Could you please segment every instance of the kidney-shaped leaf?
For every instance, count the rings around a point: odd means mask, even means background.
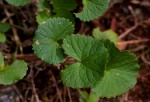
[[[85,21],[89,21],[95,19],[99,17],[104,13],[108,6],[110,0],[83,0],[83,11],[79,13],[75,13],[76,17],[78,17],[80,20]]]
[[[106,98],[114,97],[118,95],[120,95],[124,93],[130,89],[133,88],[137,81],[137,79],[138,71],[139,67],[137,63],[136,57],[133,55],[128,51],[121,52],[117,49],[113,43],[108,40],[107,39],[104,43],[105,47],[108,49],[109,53],[109,58],[107,64],[106,62],[106,66],[103,78],[101,78],[93,89],[94,92],[101,97],[108,97]]]
[[[28,67],[27,69],[27,65],[24,61],[18,60],[20,61],[15,61],[12,65],[8,66],[4,66],[2,70],[0,70],[0,84],[2,84],[6,85],[14,83],[23,78],[26,74]]]
[[[58,45],[58,41],[64,38],[68,35],[69,35],[73,34],[74,30],[74,28],[72,24],[68,19],[62,18],[51,18],[47,20],[46,19],[45,23],[39,25],[39,26],[36,32],[33,43],[33,49],[36,55],[40,58],[47,62],[52,64],[53,62],[53,64],[60,63],[62,60],[63,62],[64,57],[64,53],[63,53],[61,48],[59,44]]]
[[[16,6],[22,6],[32,1],[33,0],[5,0],[10,4]]]
[[[90,37],[83,36],[79,35],[72,35],[63,40],[64,44],[62,45],[64,49],[66,54],[72,57],[78,61],[78,62],[65,68],[65,70],[63,70],[61,74],[62,74],[62,79],[64,84],[65,84],[69,87],[76,88],[80,88],[93,86],[99,78],[103,76],[103,73],[106,61],[107,61],[107,51],[103,45],[97,40]]]

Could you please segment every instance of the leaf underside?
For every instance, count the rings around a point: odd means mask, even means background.
[[[75,13],[75,16],[81,20],[84,21],[89,21],[95,19],[99,17],[105,12],[108,7],[109,1],[111,0],[83,0],[83,10],[79,13]]]
[[[5,0],[10,4],[16,6],[23,6],[28,3],[32,1],[33,0]]]
[[[73,34],[74,30],[74,28],[71,22],[68,20],[64,18],[51,18],[47,20],[46,19],[45,23],[39,25],[34,38],[33,43],[33,49],[35,53],[38,57],[51,64],[56,64],[62,62],[64,58],[64,54],[58,42],[59,41],[63,39],[67,36]]]

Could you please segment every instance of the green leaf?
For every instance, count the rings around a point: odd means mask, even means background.
[[[15,61],[12,65],[8,66],[5,66],[3,70],[0,71],[0,84],[2,84],[6,85],[14,83],[23,78],[26,74],[28,67],[27,69],[27,64],[23,61],[19,60],[21,61]]]
[[[86,91],[79,91],[80,93],[80,97],[79,102],[87,102],[89,95]]]
[[[42,11],[46,8],[49,8],[49,3],[45,0],[38,0],[38,11]]]
[[[7,32],[11,27],[9,23],[1,23],[0,21],[0,32],[3,33]]]
[[[79,13],[75,13],[76,17],[78,17],[80,20],[85,21],[89,21],[95,19],[99,17],[105,12],[108,7],[109,1],[111,0],[83,0],[83,8],[82,12]]]
[[[98,27],[94,29],[92,33],[93,37],[94,37],[100,40],[107,40],[107,39],[115,43],[117,43],[119,40],[117,33],[116,33],[110,29],[103,32],[101,31],[100,30]]]
[[[89,94],[85,91],[80,91],[80,102],[98,102],[99,98],[96,94],[91,93]]]
[[[32,1],[33,0],[4,0],[6,1],[10,4],[16,6],[23,6],[28,3]]]
[[[63,9],[54,9],[55,14],[56,13],[55,17],[63,17],[70,20],[73,24],[74,23],[74,19],[73,15],[70,11]]]
[[[53,8],[55,9],[52,11],[56,13],[55,17],[63,17],[70,20],[73,24],[74,22],[74,17],[72,13],[70,12],[72,11],[76,8],[77,4],[75,0],[52,0],[53,2]]]
[[[6,37],[5,34],[4,34],[0,32],[0,43],[4,43],[6,41]]]
[[[107,61],[105,70],[103,78],[99,79],[99,80],[95,87],[93,87],[93,92],[94,92],[101,97],[106,97],[108,98],[117,96],[122,94],[126,92],[130,89],[134,87],[137,81],[137,78],[139,67],[137,63],[136,57],[128,51],[120,52],[113,43],[108,40],[104,42],[105,47],[107,48],[109,52],[109,56],[108,61]]]
[[[3,68],[4,64],[4,58],[1,52],[0,53],[0,71],[2,66]]]
[[[40,58],[47,62],[53,64],[51,63],[56,64],[62,62],[64,58],[64,54],[58,42],[59,41],[63,39],[67,36],[73,34],[74,30],[74,28],[72,24],[68,19],[62,18],[51,18],[47,20],[46,19],[45,23],[39,25],[34,38],[33,43],[33,49],[36,55]]]
[[[90,37],[88,37],[77,35],[73,35],[63,40],[64,44],[62,45],[64,49],[66,54],[73,58],[77,60],[78,61],[74,64],[68,66],[61,72],[63,83],[65,84],[69,87],[75,88],[79,88],[92,87],[92,89],[98,96],[102,97],[106,97],[108,98],[123,94],[124,93],[135,86],[137,79],[136,80],[138,73],[139,67],[135,56],[133,55],[128,51],[120,52],[116,47],[114,43],[108,40],[105,40],[99,41]]]
[[[41,11],[41,13],[40,11],[36,17],[36,21],[37,19],[38,24],[40,24],[44,22],[51,17],[49,12],[47,11]]]
[[[99,98],[96,94],[92,93],[89,95],[89,98],[87,102],[98,102]]]
[[[89,87],[94,85],[97,81],[99,78],[103,76],[104,66],[105,68],[105,63],[107,60],[107,51],[103,45],[97,40],[90,37],[83,36],[79,35],[72,35],[68,37],[63,41],[64,44],[62,45],[65,51],[65,53],[71,57],[72,57],[78,61],[77,63],[70,65],[63,70],[62,73],[62,77],[63,83],[67,85],[68,87],[77,88]]]
[[[52,0],[53,4],[53,7],[56,9],[64,9],[70,11],[74,10],[76,8],[77,4],[75,0]]]

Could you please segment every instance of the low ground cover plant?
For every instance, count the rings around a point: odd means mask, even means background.
[[[75,17],[79,19],[84,22],[90,21],[99,17],[105,12],[109,4],[109,0],[82,0],[83,7],[83,11],[76,13],[73,12],[75,8],[76,10],[77,4],[75,0],[53,0],[49,1],[43,0],[38,0],[38,14],[36,19],[39,25],[35,33],[33,41],[33,49],[35,54],[44,61],[53,64],[64,64],[66,58],[70,57],[74,59],[76,63],[65,63],[65,68],[60,72],[62,81],[67,87],[76,88],[91,88],[92,92],[101,97],[105,97],[109,98],[118,96],[126,92],[130,89],[134,87],[137,81],[137,77],[139,68],[136,58],[130,51],[122,51],[118,50],[116,43],[118,42],[117,34],[110,30],[102,32],[97,28],[93,30],[93,37],[89,36],[86,36],[82,34],[74,34],[74,26],[75,20],[74,22]],[[9,67],[4,68],[3,57],[1,53],[0,60],[0,74],[0,84],[8,84],[12,83],[21,78],[25,75],[27,68],[26,64],[22,61],[15,62]],[[22,6],[32,1],[30,0],[5,0],[9,3],[15,6]],[[16,73],[16,72],[20,66],[20,73]],[[8,73],[13,72],[12,75]],[[17,66],[15,66],[17,62]]]

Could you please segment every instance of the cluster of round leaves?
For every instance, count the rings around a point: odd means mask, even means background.
[[[99,17],[105,12],[108,7],[109,3],[110,0],[82,0],[83,8],[83,10],[82,11],[78,13],[74,13],[76,17],[80,19],[82,21],[89,21],[95,19]],[[73,11],[77,6],[77,4],[75,0],[51,0],[53,3],[54,13],[55,11],[56,15],[55,17],[63,17],[67,18],[71,20],[74,20],[72,13],[69,11]],[[5,0],[9,3],[15,6],[22,6],[32,1],[33,0]],[[46,7],[48,7],[45,5],[49,5],[48,1],[46,4],[46,0],[38,0],[38,10],[41,11]],[[43,11],[41,15],[41,12],[38,16],[38,20],[39,22],[43,21],[41,17],[39,17],[43,15]],[[44,13],[44,14],[46,18],[47,18],[51,16],[46,13]],[[45,21],[45,18],[44,19]]]
[[[34,38],[33,47],[34,52],[38,57],[51,64],[55,64],[63,62],[66,56],[67,55],[75,59],[77,62],[71,65],[69,65],[61,72],[62,80],[65,85],[69,87],[76,88],[86,88],[90,87],[96,94],[102,97],[106,97],[108,98],[117,96],[122,94],[127,91],[135,85],[139,67],[136,60],[136,57],[128,51],[121,52],[116,48],[115,44],[108,40],[100,40],[94,38],[81,35],[77,35],[73,34],[74,28],[72,24],[69,20],[62,18],[52,18],[47,20],[42,24],[39,25],[38,29]],[[10,84],[17,81],[22,78],[25,74],[27,69],[27,65],[22,61],[15,61],[11,66],[5,66],[4,63],[2,54],[0,52],[0,84]],[[102,15],[107,8],[108,4],[109,4],[109,0],[83,0],[83,10],[79,13],[75,13],[76,17],[83,21],[89,21],[97,18]],[[72,0],[71,1],[71,4],[75,6],[70,6],[70,4],[65,6],[67,8],[60,8],[69,2],[71,0],[61,0],[63,1],[56,0],[52,0],[54,4],[55,11],[59,12],[59,16],[70,16],[70,13],[64,15],[63,12],[70,11],[76,8],[75,2]],[[30,0],[5,0],[9,3],[15,6],[22,6],[32,1]],[[98,36],[99,39],[103,38],[103,35],[108,36],[104,33]],[[38,0],[40,4],[44,2],[44,0]],[[40,6],[43,7],[43,5]]]
[[[7,85],[12,84],[23,78],[26,74],[27,70],[27,65],[24,61],[20,60],[16,61],[10,65],[5,65],[4,60],[4,58],[1,52],[0,53],[0,84]],[[6,23],[1,23],[0,21],[0,43],[4,43],[6,40],[5,32],[7,32],[10,28],[10,24]]]
[[[53,18],[46,20],[46,22],[40,25],[39,26],[36,32],[33,43],[33,49],[36,55],[45,61],[51,64],[55,64],[63,62],[67,54],[70,57],[74,58],[77,62],[73,64],[69,65],[63,70],[61,72],[62,80],[65,85],[69,87],[76,88],[86,88],[90,87],[94,93],[95,93],[101,97],[108,97],[108,98],[117,96],[122,94],[132,88],[133,88],[136,83],[136,80],[138,72],[139,67],[136,60],[136,57],[128,51],[121,52],[116,48],[115,44],[108,40],[100,40],[90,37],[82,35],[77,34],[73,34],[74,30],[73,24],[68,20],[64,18]]]
[[[101,16],[106,10],[108,6],[110,0],[82,0],[83,8],[83,10],[82,11],[78,13],[74,13],[77,18],[78,18],[82,21],[89,21],[97,18]],[[53,2],[53,6],[55,9],[56,13],[58,13],[58,17],[62,17],[69,18],[71,17],[68,17],[72,15],[68,12],[66,11],[73,11],[77,6],[76,2],[74,1],[76,0],[52,0]]]

